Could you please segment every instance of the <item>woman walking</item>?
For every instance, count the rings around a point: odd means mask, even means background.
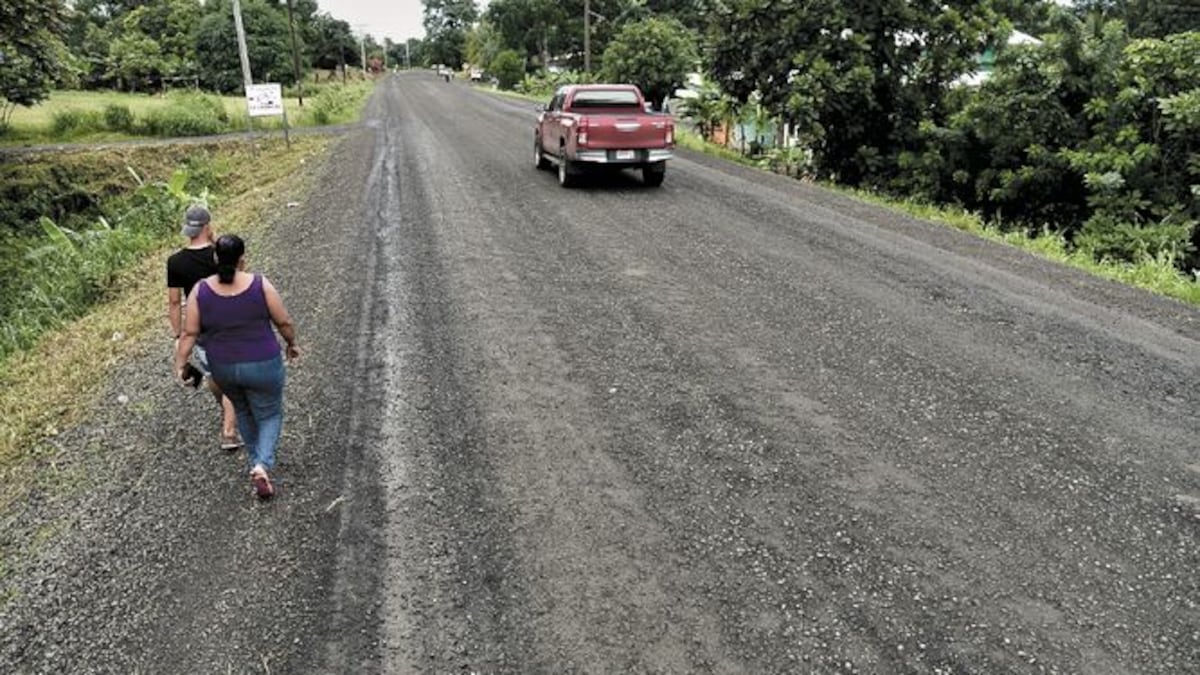
[[[235,407],[238,428],[248,453],[251,483],[258,497],[265,499],[275,494],[269,473],[274,467],[276,446],[282,430],[285,371],[278,342],[272,329],[272,323],[287,344],[286,355],[289,361],[299,357],[294,327],[277,290],[264,276],[245,272],[245,246],[242,239],[232,234],[218,237],[214,246],[218,273],[200,281],[188,298],[184,330],[176,351],[175,368],[178,378],[184,379],[187,357],[197,341],[206,349],[213,378]]]

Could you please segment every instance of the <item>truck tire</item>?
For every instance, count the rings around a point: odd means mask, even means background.
[[[550,168],[550,163],[546,159],[542,149],[540,139],[535,136],[534,143],[535,168],[538,170],[544,170]]]
[[[558,181],[561,187],[566,188],[574,187],[577,183],[578,177],[578,173],[573,162],[566,158],[565,154],[559,159],[558,166]]]
[[[656,162],[656,163],[644,165],[642,169],[643,184],[649,187],[660,187],[665,179],[666,162]]]

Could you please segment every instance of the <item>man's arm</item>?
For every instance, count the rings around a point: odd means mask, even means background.
[[[182,288],[170,287],[168,290],[168,299],[167,303],[168,319],[172,336],[178,338],[182,331]]]

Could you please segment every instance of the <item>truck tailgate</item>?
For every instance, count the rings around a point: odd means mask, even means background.
[[[588,138],[587,147],[594,149],[633,149],[662,148],[668,145],[667,138],[668,131],[672,126],[671,117],[645,114],[613,115],[591,113],[586,116]]]

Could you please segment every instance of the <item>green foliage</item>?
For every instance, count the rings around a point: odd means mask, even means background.
[[[29,106],[45,99],[66,58],[66,51],[60,40],[59,33],[62,29],[62,5],[58,2],[49,2],[41,0],[5,0],[0,6],[0,73],[0,133],[6,129],[13,108],[18,105]]]
[[[1200,216],[1195,186],[1200,185],[1200,164],[1195,159],[1200,128],[1195,102],[1200,92],[1200,36],[1199,32],[1172,35],[1162,40],[1144,39],[1129,43],[1116,74],[1116,95],[1094,98],[1085,109],[1095,129],[1091,138],[1078,149],[1064,152],[1074,169],[1085,177],[1091,214],[1084,224],[1080,245],[1104,257],[1122,257],[1128,260],[1165,257],[1200,267],[1192,235]]]
[[[611,81],[636,84],[649,101],[659,104],[677,88],[685,83],[688,73],[693,72],[698,64],[699,58],[694,34],[675,18],[650,18],[634,23],[627,24],[608,45],[603,58],[603,77]]]
[[[488,67],[489,73],[497,79],[501,89],[511,90],[522,80],[525,70],[523,59],[520,53],[514,50],[505,50],[498,54]]]
[[[895,176],[900,153],[919,147],[919,127],[926,118],[938,121],[944,116],[944,97],[952,81],[973,69],[976,57],[986,43],[1007,28],[1002,16],[996,12],[996,0],[950,0],[939,3],[914,3],[903,0],[854,1],[814,0],[799,5],[789,0],[731,0],[722,4],[709,33],[709,70],[719,86],[743,103],[754,94],[771,114],[798,127],[801,136],[813,139],[815,165],[820,174],[852,184],[884,185]]]
[[[168,69],[164,61],[161,47],[155,40],[139,33],[131,33],[122,36],[112,43],[109,50],[109,68],[106,74],[117,81],[122,89],[132,91],[145,90],[151,88],[151,81],[160,79]]]
[[[99,131],[104,128],[104,117],[95,111],[65,110],[54,114],[52,121],[52,128],[56,136],[60,138],[68,138],[88,133]]]
[[[306,107],[305,113],[314,124],[321,125],[335,124],[351,121],[362,107],[362,103],[369,94],[371,90],[369,86],[360,83],[346,85],[332,84],[322,88]]]
[[[358,42],[354,36],[350,25],[345,21],[337,19],[327,14],[319,14],[313,18],[308,38],[311,62],[314,67],[334,71],[344,64],[351,66],[360,65],[360,51]]]
[[[0,280],[0,362],[15,350],[28,347],[45,331],[80,315],[85,309],[108,294],[121,271],[176,234],[175,224],[188,203],[207,196],[207,189],[197,186],[188,173],[178,169],[168,182],[130,181],[127,173],[125,185],[116,193],[92,192],[89,207],[60,212],[60,219],[41,216],[18,231],[0,227],[0,259],[7,273]],[[75,169],[50,165],[51,176]],[[52,200],[60,197],[50,190]]]
[[[423,16],[429,58],[435,63],[440,63],[457,70],[461,67],[466,56],[466,34],[478,17],[478,10],[474,0],[423,0],[424,7]]]
[[[502,36],[489,21],[483,20],[467,33],[465,44],[465,61],[480,68],[488,68],[505,48]],[[516,77],[518,81],[524,73],[524,61],[519,51],[517,55],[517,62],[522,64],[521,74]]]
[[[1108,96],[1116,89],[1115,76],[1127,38],[1120,24],[1101,25],[1095,32],[1065,13],[1054,20],[1058,33],[1045,36],[1045,44],[1016,46],[1001,50],[993,74],[979,89],[960,88],[948,102],[951,113],[943,125],[928,120],[920,126],[921,149],[900,155],[902,173],[892,185],[897,191],[935,200],[954,201],[998,219],[1035,230],[1051,222],[1072,237],[1088,214],[1083,176],[1073,168],[1065,152],[1078,147],[1091,134],[1085,110],[1091,99]]]
[[[216,97],[195,92],[177,92],[171,94],[169,106],[150,111],[141,121],[140,130],[147,135],[169,137],[214,135],[230,130],[230,121],[223,102]]]
[[[518,50],[533,63],[546,69],[553,54],[561,54],[570,50],[570,36],[576,32],[570,28],[572,15],[564,3],[553,0],[493,0],[488,6],[485,15],[489,24],[495,28],[504,46]]]
[[[205,88],[222,93],[241,91],[243,82],[233,18],[228,0],[212,0],[205,5],[205,13],[194,33],[194,46],[199,78]],[[244,0],[241,5],[251,72],[256,82],[280,82],[287,85],[295,81],[290,57],[289,32],[285,14],[265,0]]]
[[[129,133],[134,131],[136,123],[135,117],[128,106],[114,103],[106,105],[103,113],[104,125],[110,131]]]

